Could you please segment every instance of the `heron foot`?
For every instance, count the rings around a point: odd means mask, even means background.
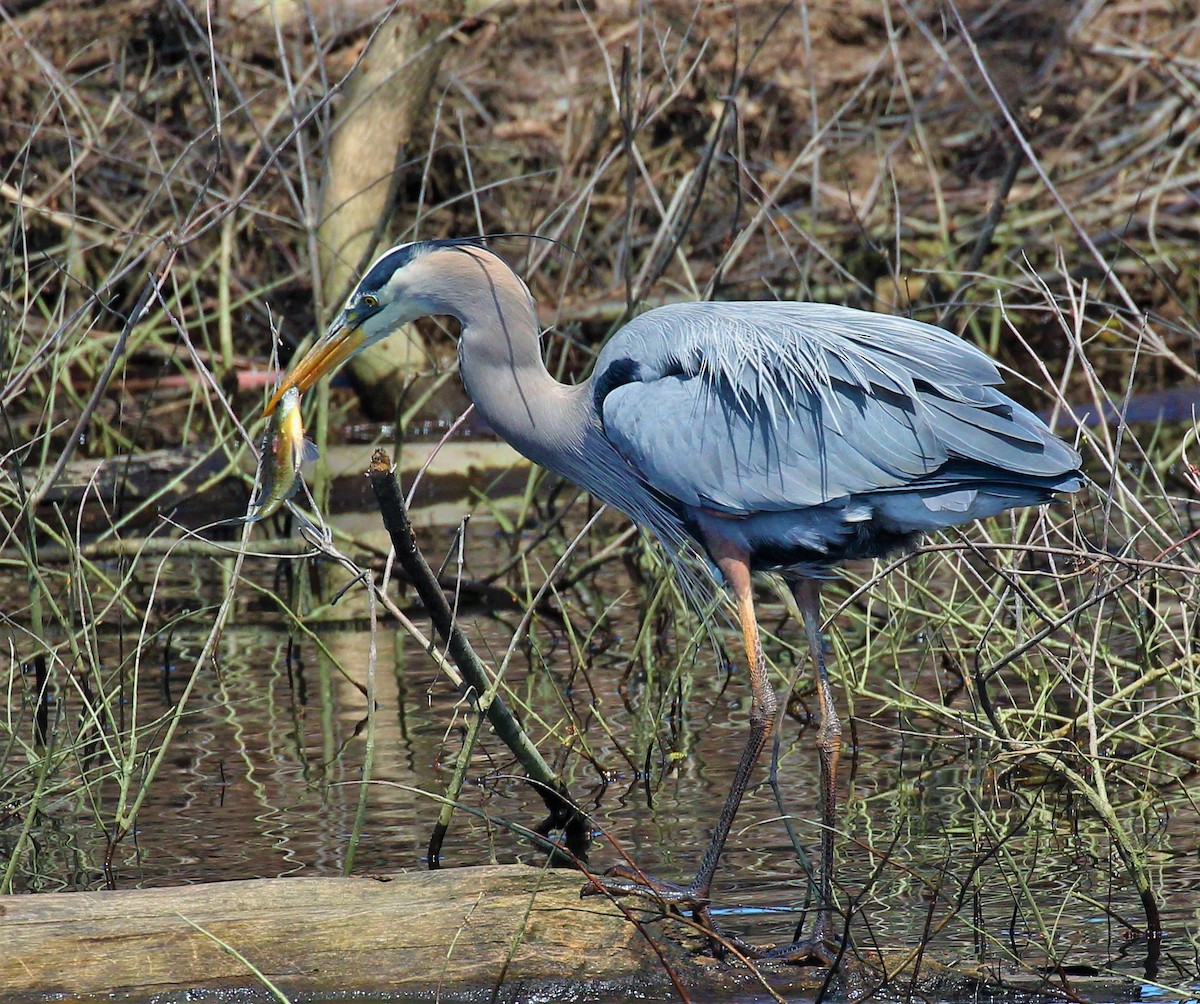
[[[612,867],[602,876],[594,877],[580,892],[580,898],[593,895],[624,896],[635,896],[650,900],[660,908],[664,915],[681,914],[686,910],[691,912],[691,920],[705,932],[712,952],[719,958],[725,953],[728,942],[717,930],[711,914],[709,896],[698,888],[695,882],[687,886],[654,878],[634,867],[619,864]]]
[[[762,950],[758,958],[784,962],[795,965],[809,965],[816,964],[831,968],[839,964],[839,958],[843,955],[841,943],[831,937],[813,935],[785,946],[777,946],[767,950]]]
[[[847,963],[841,939],[835,935],[829,914],[823,911],[811,934],[786,945],[772,946],[768,948],[753,945],[736,936],[722,934],[713,921],[709,897],[699,892],[694,885],[686,886],[652,877],[634,867],[616,864],[603,875],[595,877],[580,892],[581,898],[594,895],[635,896],[650,900],[660,907],[664,915],[690,911],[692,920],[705,931],[713,956],[723,959],[729,950],[753,960],[777,961],[795,965],[819,965],[845,972]]]
[[[615,896],[634,895],[652,900],[662,907],[664,914],[673,908],[678,910],[687,909],[695,914],[701,912],[707,915],[710,899],[706,894],[702,894],[694,885],[685,886],[651,877],[635,867],[619,864],[612,867],[602,876],[596,877],[581,890],[580,897],[604,894]]]
[[[757,948],[747,945],[738,945],[739,950],[743,950],[748,957],[759,960],[779,961],[794,965],[819,965],[843,971],[847,965],[846,953],[841,939],[835,935],[828,913],[823,912],[810,935],[786,945],[780,945],[769,948]]]

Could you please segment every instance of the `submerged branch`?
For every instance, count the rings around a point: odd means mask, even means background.
[[[543,799],[551,815],[537,828],[543,834],[562,827],[569,853],[584,861],[591,838],[585,819],[568,794],[565,785],[544,759],[500,696],[495,695],[485,702],[480,699],[493,690],[487,670],[455,621],[454,614],[445,594],[417,544],[390,457],[385,450],[376,450],[368,474],[399,563],[416,590],[432,621],[436,632],[446,641],[450,658],[460,670],[465,681],[464,694],[491,723],[497,735],[515,755],[528,773],[530,781]]]

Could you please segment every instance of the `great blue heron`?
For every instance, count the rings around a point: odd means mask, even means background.
[[[574,482],[652,531],[672,553],[696,552],[734,595],[746,652],[751,689],[750,736],[696,877],[684,887],[625,871],[604,880],[608,892],[640,894],[689,908],[712,931],[709,900],[713,876],[744,792],[772,729],[777,705],[764,662],[752,599],[751,572],[776,571],[789,583],[803,617],[817,682],[822,806],[820,901],[810,936],[764,954],[794,960],[832,961],[835,943],[831,917],[837,774],[841,732],[820,637],[820,584],[842,560],[875,557],[912,545],[921,534],[1053,499],[1081,487],[1080,457],[1031,413],[996,389],[1002,378],[990,357],[945,330],[904,318],[809,302],[686,302],[649,310],[623,327],[602,348],[590,379],[572,386],[555,381],[542,362],[534,300],[524,283],[499,257],[472,240],[429,240],[395,246],[375,260],[323,337],[290,371],[267,410],[291,387],[305,390],[356,352],[425,315],[449,315],[460,322],[459,367],[471,400],[493,429],[529,459]]]

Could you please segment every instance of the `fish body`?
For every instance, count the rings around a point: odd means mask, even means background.
[[[270,424],[263,440],[258,475],[259,489],[249,507],[246,519],[251,522],[261,520],[271,515],[295,495],[301,482],[300,467],[304,462],[314,460],[319,454],[314,444],[305,438],[300,407],[300,392],[294,387],[285,392],[271,416]]]

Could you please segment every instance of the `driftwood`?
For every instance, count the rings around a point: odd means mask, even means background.
[[[198,526],[214,520],[244,516],[255,460],[247,451],[240,458],[240,468],[232,466],[220,449],[177,448],[104,459],[71,460],[54,486],[43,487],[36,478],[27,478],[26,491],[44,495],[37,515],[55,525],[55,508],[65,514],[69,526],[79,525],[85,534],[103,531],[119,516],[138,511],[130,527],[154,527],[165,512],[184,526]],[[419,525],[451,525],[474,503],[473,490],[509,476],[493,493],[492,502],[503,504],[505,489],[519,496],[525,486],[529,462],[504,443],[479,439],[442,444],[422,443],[406,444],[400,455],[399,473],[407,485],[422,470],[422,487],[413,519]],[[325,455],[339,508],[361,508],[373,503],[363,472],[371,462],[371,446],[334,446]],[[19,498],[13,470],[0,467],[0,494]]]
[[[27,995],[157,994],[186,989],[243,988],[269,995],[251,966],[286,993],[438,991],[456,997],[500,987],[499,1000],[528,999],[530,993],[577,998],[582,990],[669,990],[670,982],[658,954],[616,906],[597,896],[580,900],[581,875],[514,865],[455,869],[381,877],[267,879],[149,890],[16,896],[0,899],[4,949],[0,954],[0,998]],[[670,941],[662,949],[687,982],[709,982],[709,974]],[[652,925],[653,938],[663,942],[662,925]]]
[[[26,494],[39,500],[37,508],[39,518],[57,526],[56,510],[64,514],[67,525],[88,534],[106,529],[115,520],[132,513],[131,527],[156,525],[161,513],[171,513],[177,520],[198,522],[214,511],[244,509],[246,490],[236,483],[235,473],[221,450],[181,447],[102,459],[79,459],[68,461],[53,484],[46,483],[49,471],[24,472]],[[0,493],[13,500],[22,497],[16,484],[17,470],[0,467]]]
[[[633,901],[626,906],[641,926],[603,897],[580,898],[581,874],[512,865],[416,872],[389,876],[262,879],[160,889],[0,897],[0,998],[5,1002],[110,996],[115,993],[144,997],[236,989],[238,1001],[273,999],[263,977],[286,994],[316,997],[358,993],[439,995],[444,1000],[590,999],[626,995],[669,1000],[679,987],[710,1000],[735,995],[813,995],[829,975],[823,968],[760,964],[758,971],[735,960],[719,962],[706,953],[704,940],[682,923],[662,919]],[[1121,979],[1092,973],[939,963],[927,952],[860,953],[836,992],[871,996],[889,979],[893,988],[934,998],[959,997],[1002,986],[1061,994],[1065,986],[1092,998],[1120,993]]]

